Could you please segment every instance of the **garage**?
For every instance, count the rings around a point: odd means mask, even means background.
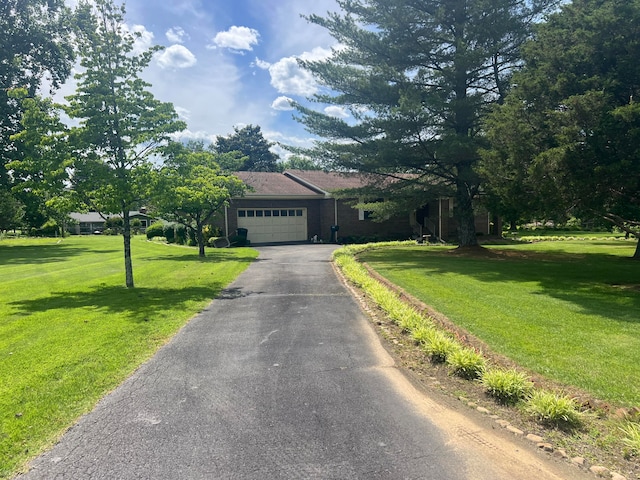
[[[253,244],[260,243],[295,242],[307,240],[307,208],[289,208],[285,209],[263,208],[242,208],[237,210],[237,222],[238,228],[244,228],[248,230],[248,238]]]

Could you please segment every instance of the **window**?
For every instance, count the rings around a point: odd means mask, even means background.
[[[300,210],[296,210],[296,216],[300,217],[303,216],[303,210],[299,209]]]
[[[238,210],[238,217],[243,218],[247,217],[246,216],[246,211],[244,210]]]
[[[256,210],[256,217],[263,217],[263,210]]]
[[[264,212],[264,216],[267,217],[271,217],[272,213],[272,211],[270,210],[265,210]]]
[[[281,210],[280,212],[280,216],[284,217],[287,216],[287,210]]]
[[[278,210],[273,210],[273,217],[278,217],[280,215],[280,211]]]
[[[255,217],[255,211],[253,210],[247,210],[247,217]]]

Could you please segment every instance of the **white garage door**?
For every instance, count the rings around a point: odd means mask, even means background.
[[[296,208],[292,209],[238,209],[238,228],[246,228],[248,231],[248,239],[253,243],[289,242],[296,241],[307,241],[307,212],[306,208]]]

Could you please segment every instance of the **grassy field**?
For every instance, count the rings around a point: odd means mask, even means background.
[[[389,280],[446,315],[456,323],[484,341],[495,351],[513,359],[523,366],[564,384],[576,386],[603,400],[627,406],[640,406],[640,263],[630,260],[635,248],[635,241],[564,241],[490,247],[494,255],[460,255],[446,247],[396,247],[366,252],[360,258]]]
[[[8,478],[28,459],[53,442],[77,417],[90,410],[97,400],[120,383],[139,365],[147,359],[196,313],[204,307],[254,259],[257,253],[250,249],[211,250],[205,260],[200,260],[195,249],[149,242],[143,237],[135,237],[132,242],[135,289],[125,289],[122,238],[93,236],[51,239],[3,240],[0,246],[0,478]]]

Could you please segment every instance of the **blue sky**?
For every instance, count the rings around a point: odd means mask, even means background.
[[[327,56],[335,42],[324,29],[311,24],[299,15],[314,13],[322,15],[337,8],[334,0],[129,0],[125,2],[127,27],[141,33],[140,48],[157,44],[166,48],[157,55],[142,76],[153,85],[151,89],[158,100],[172,102],[188,128],[182,137],[212,141],[216,136],[232,134],[234,126],[259,125],[268,140],[296,146],[309,145],[311,137],[294,118],[287,99],[302,101],[318,88],[311,77],[297,67],[296,58],[321,58]],[[61,93],[67,95],[73,86],[68,84]],[[335,111],[335,115],[343,115],[342,111]],[[284,158],[285,152],[277,150]]]

